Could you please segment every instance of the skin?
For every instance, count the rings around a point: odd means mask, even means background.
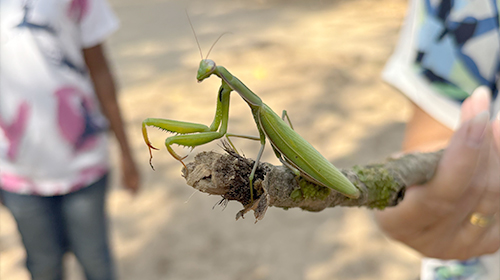
[[[498,114],[492,122],[487,111],[490,104],[489,94],[484,88],[480,88],[464,102],[461,110],[462,120],[460,128],[454,133],[416,107],[413,117],[408,125],[404,146],[406,151],[427,151],[445,147],[446,151],[433,177],[427,184],[412,186],[408,189],[404,200],[396,207],[376,212],[375,217],[382,230],[389,236],[413,248],[425,256],[443,259],[468,259],[473,257],[496,252],[500,247],[500,122]],[[475,211],[491,218],[491,223],[486,227],[470,224],[470,217]]]
[[[138,170],[131,154],[131,151],[124,128],[121,112],[117,100],[115,83],[106,58],[103,46],[100,44],[93,47],[83,49],[83,53],[91,78],[93,82],[95,91],[101,106],[102,111],[109,121],[111,129],[114,133],[119,145],[121,153],[121,166],[123,183],[125,188],[133,194],[136,194],[139,189],[140,182],[140,178]]]

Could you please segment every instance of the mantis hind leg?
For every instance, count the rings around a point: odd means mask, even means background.
[[[288,115],[286,110],[283,110],[282,113],[282,120],[285,121],[285,117],[289,125],[292,130],[294,129],[290,119]]]
[[[287,161],[286,160],[281,153],[272,145],[273,150],[276,156],[282,164],[292,171],[296,176],[300,176],[301,172]]]
[[[274,149],[275,154],[283,165],[290,169],[296,176],[300,176],[300,171],[283,158],[282,154],[273,146],[273,151]],[[285,118],[292,130],[294,129],[291,121],[286,110],[283,110],[282,115],[282,120],[285,121]]]

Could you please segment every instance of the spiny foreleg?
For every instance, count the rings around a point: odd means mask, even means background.
[[[150,126],[158,128],[158,129],[178,134],[190,134],[204,132],[209,132],[210,128],[207,126],[202,124],[186,122],[165,119],[155,118],[146,118],[142,123],[142,132],[144,140],[147,145],[149,150],[150,158],[149,162],[151,167],[154,169],[152,162],[152,149],[157,150],[159,148],[154,147],[149,140],[147,131],[147,127]],[[174,153],[170,152],[171,148],[167,145],[167,149],[170,148],[169,152],[178,160],[182,161],[183,158],[179,157],[174,151]]]

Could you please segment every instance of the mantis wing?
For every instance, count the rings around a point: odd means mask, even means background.
[[[308,142],[292,129],[274,112],[267,105],[263,104],[258,113],[260,125],[263,130],[275,149],[281,153],[287,162],[299,170],[302,176],[306,177],[309,181],[335,190],[351,198],[358,198],[360,194],[359,190],[332,164],[325,158]]]

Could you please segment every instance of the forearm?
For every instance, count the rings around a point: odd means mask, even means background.
[[[413,114],[406,127],[404,140],[403,143],[403,152],[413,152],[417,151],[422,152],[427,152],[436,151],[444,148],[447,144],[453,134],[452,130],[440,123],[421,109],[418,105],[413,104]]]
[[[111,129],[114,133],[121,149],[122,155],[130,155],[130,150],[124,127],[123,120],[117,98],[115,82],[105,57],[102,45],[97,46],[82,50],[88,67],[90,76],[93,82],[96,95],[100,103],[103,113],[109,121]]]
[[[96,95],[101,105],[102,111],[109,121],[111,129],[114,133],[121,149],[121,157],[122,179],[126,188],[134,194],[138,192],[140,181],[140,177],[131,154],[131,150],[125,133],[123,121],[119,105],[117,99],[115,83],[107,62],[102,45],[97,46],[83,50],[84,55],[90,76],[93,82]]]

